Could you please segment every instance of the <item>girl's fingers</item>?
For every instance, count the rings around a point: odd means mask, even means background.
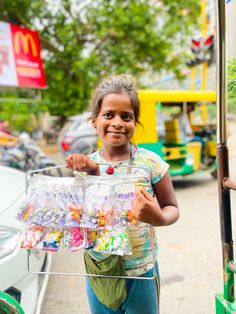
[[[76,163],[76,159],[75,155],[72,155],[72,167],[75,171],[77,166]]]
[[[80,163],[81,165],[80,159],[81,161],[81,156],[78,154],[74,154],[69,156],[68,156],[66,160],[67,160],[69,167],[75,170],[80,169]]]
[[[74,169],[78,170],[82,170],[84,167],[84,159],[83,157],[85,156],[81,155],[76,155],[75,153],[74,158],[75,161],[74,164],[76,168]]]
[[[144,195],[140,192],[142,191],[140,190],[138,191],[137,191],[136,195],[135,200],[137,200],[137,202],[143,202],[145,199]]]
[[[136,194],[136,196],[134,200],[134,204],[136,207],[137,208],[138,206],[142,206],[150,204],[150,202],[154,202],[155,200],[150,193],[149,193],[145,190],[139,190]]]
[[[154,199],[152,195],[144,189],[143,189],[140,191],[145,198],[150,201],[153,201]]]
[[[142,191],[138,191],[136,194],[136,196],[133,203],[134,204],[134,208],[136,208],[136,210],[141,208],[146,205],[147,205],[148,201],[147,200],[141,192]]]
[[[68,167],[73,169],[76,170],[88,172],[97,170],[97,166],[94,162],[90,160],[88,156],[79,154],[72,154],[66,158],[66,163]]]
[[[72,166],[72,164],[71,155],[66,158],[66,163],[67,167],[71,168]]]
[[[82,157],[81,167],[85,168],[86,167],[88,166],[88,157],[84,155]]]

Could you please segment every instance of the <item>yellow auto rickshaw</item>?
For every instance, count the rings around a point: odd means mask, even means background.
[[[141,107],[141,126],[138,126],[134,137],[134,141],[139,146],[155,152],[160,155],[169,163],[171,176],[187,175],[202,170],[209,170],[213,177],[216,177],[216,141],[215,137],[216,123],[215,111],[216,91],[180,91],[176,90],[172,91],[158,90],[139,90],[139,96]],[[189,140],[185,138],[181,137],[181,129],[178,117],[178,112],[186,112],[193,134],[193,139]],[[191,104],[192,110],[188,112],[187,107]]]

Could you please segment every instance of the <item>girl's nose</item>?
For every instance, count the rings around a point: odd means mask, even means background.
[[[122,117],[116,116],[112,119],[112,124],[113,126],[119,128],[117,127],[122,127],[123,125],[123,120],[120,118]]]

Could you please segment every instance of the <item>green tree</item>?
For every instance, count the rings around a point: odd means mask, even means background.
[[[40,113],[44,112],[48,112],[48,106],[46,102],[41,100],[38,91],[32,89],[28,89],[10,88],[0,87],[0,93],[1,97],[0,104],[0,118],[8,120],[10,124],[10,128],[13,130],[22,131],[32,132],[35,128],[39,128],[39,119]]]
[[[236,59],[234,59],[230,61],[228,67],[228,101],[229,111],[235,114],[236,112],[235,106],[236,104]]]
[[[21,1],[13,0],[0,0],[1,7],[0,20],[18,24],[35,29],[40,32],[41,43],[42,47],[48,87],[43,93],[43,97],[48,101],[50,113],[55,115],[66,116],[81,112],[88,106],[88,102],[91,95],[91,91],[102,77],[111,74],[128,73],[134,75],[137,80],[144,73],[148,71],[154,75],[164,70],[175,72],[177,77],[181,77],[181,68],[186,61],[184,47],[189,40],[190,33],[198,26],[200,13],[199,0],[181,0],[177,2],[172,0],[159,1],[143,0],[87,0],[81,1],[63,0],[59,1],[55,0],[25,0]]]

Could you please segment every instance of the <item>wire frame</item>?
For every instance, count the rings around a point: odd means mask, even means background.
[[[155,230],[153,226],[149,225],[150,233],[150,241],[152,253],[153,268],[154,268],[153,276],[148,277],[132,276],[128,276],[106,275],[89,273],[69,272],[40,271],[32,270],[30,265],[31,249],[28,249],[27,250],[27,268],[28,272],[32,274],[49,275],[67,276],[90,277],[108,278],[119,279],[125,279],[148,280],[154,280],[157,278],[157,274],[155,265],[156,261],[155,257],[155,253],[154,238]],[[27,194],[29,187],[30,181],[30,177],[31,177],[35,174],[44,172],[53,169],[61,168],[65,168],[66,166],[65,164],[57,166],[49,167],[48,167],[41,169],[26,172],[26,178],[25,182],[26,194]],[[124,167],[141,168],[147,170],[148,170],[148,168],[140,166],[130,165],[120,165],[117,167]],[[107,163],[102,163],[102,165],[110,165]],[[78,174],[76,171],[73,173]],[[32,249],[33,250],[40,250],[38,249]],[[98,164],[101,165],[101,163]]]

